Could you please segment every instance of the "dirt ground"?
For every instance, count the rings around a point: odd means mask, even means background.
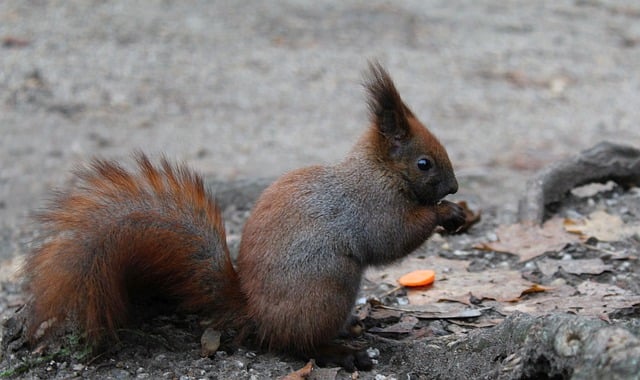
[[[41,205],[51,188],[66,183],[70,169],[96,155],[125,160],[136,149],[186,162],[213,181],[254,180],[273,177],[296,167],[340,160],[368,123],[360,77],[368,59],[377,58],[387,67],[406,102],[444,143],[455,166],[461,190],[452,199],[466,199],[473,209],[483,211],[483,221],[465,237],[447,238],[460,249],[441,253],[442,240],[426,247],[422,254],[450,257],[456,251],[479,270],[504,264],[525,272],[527,268],[512,259],[472,249],[472,245],[492,234],[497,226],[515,221],[517,205],[529,179],[537,170],[605,140],[640,146],[640,6],[636,1],[446,1],[277,1],[32,1],[0,0],[0,254],[5,313],[21,299],[10,269],[28,246],[33,230],[26,216]],[[185,378],[273,378],[305,364],[249,351],[204,360],[198,356],[198,338],[185,333],[165,344],[132,343],[111,356],[88,363],[73,359],[36,365],[25,377],[63,377],[72,375],[107,378]],[[594,201],[632,222],[637,216],[637,194],[617,189]],[[362,378],[401,378],[408,364],[383,350],[380,366]],[[640,294],[629,279],[620,282],[616,267],[604,281],[628,286],[635,296]],[[609,248],[637,253],[638,245],[632,238]],[[626,209],[615,208],[605,200],[623,196]],[[241,224],[243,203],[227,213]],[[627,261],[624,271],[637,274],[635,261]]]

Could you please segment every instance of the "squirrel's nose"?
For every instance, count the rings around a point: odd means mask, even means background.
[[[442,181],[437,188],[437,193],[438,199],[442,199],[447,196],[447,195],[456,193],[458,189],[458,184],[456,179],[453,176],[450,178]]]
[[[450,186],[449,189],[448,194],[455,194],[458,190],[458,185],[457,181],[454,176],[450,182],[451,182],[449,186]]]

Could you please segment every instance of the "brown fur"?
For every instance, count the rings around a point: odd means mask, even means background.
[[[201,178],[183,167],[172,165],[163,159],[160,168],[154,167],[144,155],[138,155],[136,174],[126,170],[112,162],[95,160],[90,168],[79,171],[80,186],[59,194],[40,217],[45,233],[41,245],[29,255],[25,269],[33,299],[32,333],[43,321],[74,318],[93,341],[111,335],[128,321],[133,298],[162,295],[187,312],[206,311],[218,326],[254,326],[259,339],[267,348],[311,355],[323,350],[348,319],[365,267],[389,263],[407,255],[427,239],[438,224],[453,228],[464,220],[460,207],[440,199],[457,190],[457,183],[446,150],[405,105],[386,71],[378,64],[371,64],[365,85],[370,97],[371,125],[347,157],[335,166],[315,166],[294,171],[281,177],[262,194],[245,226],[236,273],[229,258],[221,212],[204,188]]]
[[[43,322],[51,320],[64,321],[68,315],[78,323],[91,341],[99,341],[107,335],[116,336],[116,330],[129,320],[132,299],[142,294],[164,297],[186,312],[207,311],[221,323],[236,315],[245,302],[238,290],[238,280],[228,255],[223,222],[216,203],[205,191],[201,178],[183,167],[173,166],[163,159],[161,168],[155,168],[143,154],[137,158],[138,173],[132,173],[112,162],[95,160],[90,167],[75,173],[82,183],[67,192],[58,193],[45,210],[37,217],[44,227],[41,245],[27,257],[24,270],[27,275],[29,292],[33,295],[31,333]]]

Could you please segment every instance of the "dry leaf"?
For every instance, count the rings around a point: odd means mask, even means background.
[[[476,323],[466,322],[453,320],[449,322],[453,323],[453,324],[465,327],[482,328],[486,328],[495,326],[503,322],[503,319],[490,319],[488,320]]]
[[[600,210],[592,212],[586,219],[582,220],[565,219],[564,224],[565,230],[571,233],[579,235],[584,240],[594,237],[600,241],[618,241],[635,234],[640,234],[640,224],[635,224],[627,225],[618,215],[612,215]]]
[[[575,196],[581,198],[589,198],[594,196],[602,192],[610,191],[616,187],[616,183],[613,181],[608,181],[605,183],[591,183],[581,186],[573,188],[570,192]]]
[[[537,284],[533,284],[531,287],[525,290],[520,294],[522,295],[544,292],[552,288],[547,287]]]
[[[483,243],[474,247],[485,250],[509,253],[519,256],[521,262],[530,260],[549,251],[558,251],[563,248],[567,243],[580,241],[575,235],[567,233],[563,227],[563,219],[559,218],[552,218],[543,224],[541,227],[533,223],[518,223],[510,225],[500,225],[496,231],[498,241]]]
[[[592,259],[555,260],[547,258],[544,258],[536,263],[542,274],[548,277],[553,276],[561,267],[564,272],[577,275],[584,274],[592,274],[597,275],[613,269],[612,265],[605,264],[600,258]]]
[[[391,306],[379,306],[377,308],[401,315],[404,313],[408,313],[420,319],[456,319],[473,318],[481,316],[483,311],[488,308],[470,308],[461,303],[455,302],[440,302],[436,303],[433,303],[421,305],[407,305],[399,307]]]
[[[369,312],[368,317],[378,321],[382,323],[386,323],[398,321],[403,315],[402,311],[392,307],[386,307],[380,304],[373,307]]]
[[[338,379],[338,374],[341,369],[340,367],[326,368],[319,367],[315,367],[311,373],[308,377],[309,380],[333,380]],[[356,371],[351,374],[352,378],[358,379],[358,372]]]
[[[314,360],[310,360],[304,367],[289,374],[282,378],[282,380],[300,380],[308,378],[312,372],[315,366]]]
[[[576,289],[568,285],[561,285],[548,290],[548,291],[543,294],[535,294],[522,299],[519,303],[503,304],[497,304],[493,306],[501,313],[508,315],[517,311],[537,315],[553,312],[562,311],[558,309],[557,303],[560,303],[562,299],[567,299],[574,296],[577,292]]]
[[[407,334],[412,332],[415,326],[418,322],[418,318],[414,316],[409,315],[405,315],[401,317],[400,322],[383,327],[373,327],[367,330],[368,332],[375,333],[384,333],[403,334]]]
[[[640,304],[640,296],[635,295],[631,292],[612,285],[598,283],[589,281],[585,281],[576,288],[566,285],[552,289],[542,294],[533,295],[515,304],[498,304],[494,306],[498,311],[507,315],[517,311],[537,315],[545,315],[551,312],[567,312],[579,315],[598,317],[602,315],[609,314],[614,311],[631,307]]]
[[[19,48],[24,47],[29,45],[29,40],[23,38],[12,36],[6,36],[2,38],[2,46],[6,48]]]
[[[460,271],[452,272],[447,275],[446,280],[436,281],[433,286],[426,290],[416,289],[409,289],[407,295],[411,305],[422,305],[447,300],[469,304],[469,298],[472,296],[478,299],[491,299],[503,302],[510,302],[517,301],[523,293],[544,289],[522,278],[521,273],[517,271],[493,269],[480,272],[472,272]]]
[[[632,296],[633,292],[626,290],[614,285],[609,284],[605,284],[593,281],[585,281],[580,283],[576,288],[580,294],[591,296],[596,296],[601,298],[599,299],[608,299],[613,296]]]

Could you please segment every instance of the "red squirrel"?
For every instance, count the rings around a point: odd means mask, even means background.
[[[438,225],[453,231],[464,222],[464,212],[458,205],[441,199],[457,191],[458,185],[445,148],[403,102],[388,73],[379,63],[370,63],[365,79],[371,123],[345,159],[332,166],[313,166],[286,173],[262,193],[244,227],[236,268],[229,255],[221,213],[212,195],[208,193],[199,174],[163,159],[157,167],[143,154],[137,155],[137,171],[128,171],[113,161],[98,160],[76,173],[79,183],[71,189],[59,192],[38,218],[42,226],[43,240],[27,257],[25,267],[27,289],[31,294],[28,334],[34,335],[43,322],[49,321],[49,331],[69,320],[79,326],[91,344],[117,337],[117,331],[130,320],[133,301],[158,296],[173,302],[179,311],[204,314],[214,327],[248,330],[269,350],[314,357],[333,347],[332,341],[349,320],[363,272],[368,266],[386,264],[408,255],[424,242]],[[363,354],[348,355],[346,367],[370,368],[371,361]]]

